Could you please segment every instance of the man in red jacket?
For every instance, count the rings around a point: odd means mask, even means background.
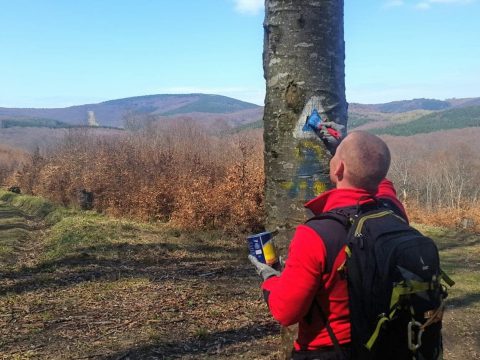
[[[284,326],[299,324],[298,338],[293,345],[292,359],[298,360],[317,359],[349,359],[350,330],[347,281],[339,270],[345,262],[346,258],[344,238],[345,231],[341,224],[333,220],[323,219],[298,226],[290,245],[285,268],[281,274],[250,256],[250,260],[264,280],[262,287],[269,308],[274,318]],[[331,153],[335,154],[330,161],[330,177],[335,189],[326,192],[308,202],[305,206],[315,215],[328,211],[339,209],[372,201],[372,195],[389,203],[401,215],[406,218],[404,209],[397,197],[392,182],[385,179],[390,163],[390,153],[386,144],[378,137],[369,133],[359,131],[350,133],[341,143],[339,138],[333,139],[325,130],[321,136]],[[324,137],[329,137],[327,142]]]

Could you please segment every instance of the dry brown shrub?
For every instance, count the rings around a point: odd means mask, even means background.
[[[26,151],[3,144],[0,144],[0,185],[8,186],[15,185],[12,177],[14,173],[21,165],[27,161],[28,155]]]
[[[17,175],[17,182],[24,191],[45,196],[64,205],[76,204],[78,190],[85,189],[95,194],[95,209],[116,216],[126,216],[145,221],[157,221],[168,222],[184,228],[208,228],[252,231],[261,229],[264,220],[263,205],[264,198],[263,143],[261,130],[245,131],[235,135],[215,136],[190,119],[147,124],[145,128],[129,132],[100,133],[85,129],[69,131],[61,143],[48,151],[34,152]],[[407,211],[413,221],[451,227],[480,228],[479,190],[480,186],[480,142],[475,141],[480,135],[480,129],[466,129],[403,137],[384,136],[392,151],[392,165],[389,175],[396,185],[400,199],[406,203]]]
[[[223,137],[213,136],[192,121],[186,120],[152,125],[144,129],[115,136],[101,136],[92,134],[86,129],[70,131],[61,144],[42,155],[35,153],[17,176],[19,183],[26,191],[44,196],[65,205],[76,204],[78,190],[85,189],[95,194],[95,209],[116,216],[127,216],[146,221],[167,221],[184,228],[219,228],[227,230],[238,229],[248,231],[260,229],[263,222],[263,145],[260,131],[256,131]]]

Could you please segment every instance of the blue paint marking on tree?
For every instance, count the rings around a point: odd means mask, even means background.
[[[317,109],[314,108],[312,112],[308,117],[302,129],[304,132],[308,132],[308,131],[312,132],[316,129],[318,129],[322,121],[322,119],[318,113]]]

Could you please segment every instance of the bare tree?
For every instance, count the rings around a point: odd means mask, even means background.
[[[315,108],[324,119],[346,125],[347,119],[347,105],[345,97],[344,65],[345,51],[343,20],[344,0],[266,0],[266,15],[264,25],[264,51],[263,58],[267,92],[265,102],[264,126],[267,228],[280,230],[276,240],[283,252],[292,234],[294,226],[305,219],[304,202],[330,187],[328,172],[329,157],[320,141],[311,133],[302,131],[306,118]],[[284,342],[286,353],[292,345],[291,337],[286,336]]]

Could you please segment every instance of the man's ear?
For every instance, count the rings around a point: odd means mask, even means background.
[[[334,170],[334,174],[338,181],[342,181],[343,180],[345,168],[344,163],[342,160],[340,160],[337,165],[335,169]]]

